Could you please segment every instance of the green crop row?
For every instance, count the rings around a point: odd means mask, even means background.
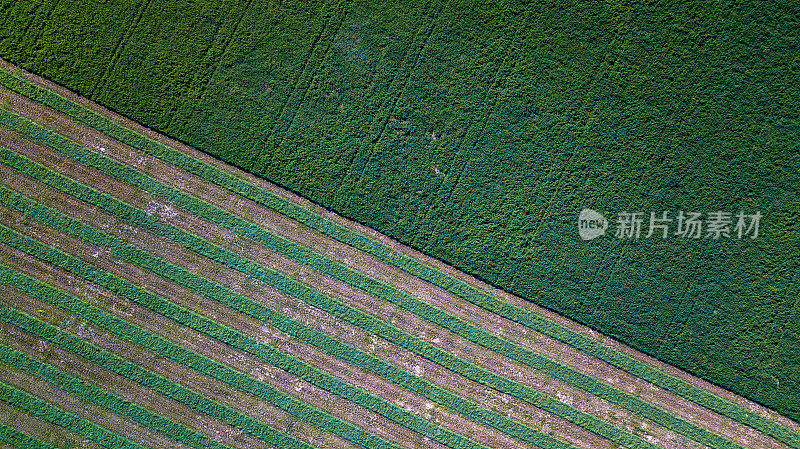
[[[70,375],[40,361],[32,358],[21,352],[0,344],[0,362],[5,363],[45,381],[67,392],[98,405],[185,444],[195,448],[208,448],[225,449],[229,447],[215,441],[187,426],[164,417],[134,403],[128,401],[104,389]]]
[[[104,287],[147,308],[220,341],[242,350],[343,398],[365,407],[415,431],[451,447],[479,447],[459,435],[434,425],[413,414],[353,387],[328,374],[288,356],[273,348],[262,345],[244,334],[168,301],[127,281],[96,269],[89,268],[78,259],[0,225],[0,241],[6,244]],[[510,420],[496,412],[482,409],[435,385],[411,375],[378,358],[367,354],[317,330],[290,319],[245,297],[135,248],[107,237],[102,243],[117,255],[142,256],[134,259],[140,265],[197,291],[214,300],[227,304],[339,357],[432,399],[454,410],[544,448],[565,448],[572,447],[554,438]],[[112,332],[117,332],[118,327],[109,325],[110,320],[125,324],[123,320],[103,316],[91,318],[71,303],[59,306],[99,323]],[[254,391],[254,381],[248,378],[233,386],[249,392]],[[23,290],[32,294],[38,289],[23,283],[24,279],[9,270],[9,276],[15,275]],[[142,335],[125,333],[124,337],[143,346]],[[4,197],[8,190],[0,187],[0,200],[6,204],[15,204]],[[66,224],[70,229],[77,229],[87,226],[80,223]],[[309,419],[292,408],[286,410],[302,419]],[[191,363],[193,359],[187,358],[180,363]],[[274,404],[284,408],[289,402]],[[202,371],[202,366],[188,365]],[[33,217],[42,217],[37,213],[32,213]],[[572,408],[559,404],[566,409]]]
[[[127,360],[99,348],[73,335],[25,313],[0,305],[0,319],[43,339],[51,342],[94,363],[179,402],[199,412],[216,418],[246,433],[282,449],[314,449],[311,445],[281,432],[234,409],[221,403],[214,401],[164,377],[153,373]],[[42,300],[55,303],[68,302],[81,306],[80,301],[31,278],[3,267],[2,281],[20,289]],[[171,344],[162,338],[163,348],[169,348]],[[122,326],[130,323],[122,322]]]
[[[235,215],[217,208],[146,176],[130,167],[88,150],[52,132],[11,113],[0,114],[0,121],[19,131],[41,140],[66,154],[118,178],[170,200],[176,205],[238,233],[263,243],[272,249],[363,290],[374,296],[391,302],[427,320],[437,324],[473,342],[568,383],[655,422],[669,429],[714,448],[739,447],[708,430],[677,417],[617,388],[514,344],[451,314],[384,283],[375,280],[355,270],[261,229]],[[266,276],[261,268],[223,249],[169,225],[156,224],[152,217],[110,197],[98,200],[102,194],[65,177],[8,150],[1,150],[0,160],[51,185],[165,237],[175,240],[190,249],[251,276],[258,278],[285,291],[290,281],[270,271]],[[531,402],[530,394],[522,395],[503,386],[511,382],[499,376],[477,373],[473,367],[458,366],[459,361],[442,361],[442,356],[434,357],[409,343],[408,336],[386,330],[384,323],[358,310],[342,311],[343,304],[339,304],[331,314],[363,327],[365,322],[375,321],[369,330],[418,354],[470,378],[528,401],[577,424],[586,421],[554,404],[546,406],[541,399]],[[644,440],[602,424],[597,421],[589,430],[624,445],[643,444]],[[320,307],[318,298],[312,304],[329,311],[330,307]],[[363,315],[355,321],[351,318],[354,313]]]
[[[512,395],[627,447],[652,447],[646,440],[611,425],[593,416],[559,402],[547,395],[464,361],[373,316],[320,293],[273,270],[266,270],[219,247],[179,229],[156,223],[147,215],[96,191],[78,197],[88,201],[103,197],[102,201],[93,203],[112,212],[124,207],[137,214],[122,216],[161,235],[168,235],[185,246],[284,291],[336,316],[378,335],[470,379]],[[308,327],[299,328],[279,318],[265,317],[263,312],[258,312],[259,305],[246,298],[138,249],[92,229],[82,223],[70,219],[15,195],[13,200],[5,200],[8,190],[2,189],[3,202],[89,242],[106,247],[120,256],[218,301],[225,303],[262,321],[270,321],[282,330],[339,357],[401,385],[451,409],[517,437],[538,445],[556,443],[556,441],[515,422],[493,411],[483,410],[432,384],[425,382],[375,357],[357,350]],[[11,152],[0,148],[0,160],[37,177],[56,187],[64,183],[75,185],[66,189],[71,193],[82,189],[93,190],[37,164]],[[231,297],[238,298],[237,304],[230,303]]]
[[[59,449],[54,446],[39,440],[25,433],[1,423],[0,424],[0,441],[4,442],[20,449]]]
[[[530,311],[514,306],[422,262],[399,252],[377,241],[335,223],[296,204],[213,166],[133,131],[108,118],[43,87],[0,70],[0,83],[17,92],[56,109],[107,135],[199,176],[206,180],[259,203],[317,230],[330,237],[368,253],[383,261],[442,288],[478,306],[556,339],[642,379],[684,398],[773,437],[794,448],[800,448],[800,434],[776,423],[769,419],[651,366],[621,353],[575,331]]]
[[[291,396],[219,363],[159,337],[141,328],[97,308],[81,302],[47,285],[0,265],[0,275],[5,283],[93,322],[111,332],[207,375],[213,377],[249,394],[256,396],[310,424],[367,448],[398,449],[396,445],[315,408]],[[96,279],[99,284],[158,311],[168,317],[230,345],[256,355],[290,372],[301,374],[312,383],[328,386],[333,394],[348,388],[344,382],[282,354],[273,348],[263,346],[243,334],[160,298],[106,273],[80,266],[80,261],[66,254],[52,251],[51,255],[63,258],[60,267],[73,271],[82,271],[87,278]],[[37,241],[23,238],[17,242],[6,240],[8,229],[0,229],[3,234],[3,241],[21,249],[33,252],[35,247],[39,245]],[[390,414],[413,415],[373,397],[371,406]],[[350,396],[357,403],[369,405],[370,400],[363,391],[350,391]],[[478,447],[462,445],[454,447]]]
[[[433,425],[411,413],[347,384],[339,379],[268,346],[261,345],[255,340],[237,331],[168,301],[131,283],[104,272],[86,267],[78,259],[28,238],[0,225],[0,241],[100,285],[147,308],[222,342],[244,351],[345,399],[367,408],[415,431],[452,447],[480,447],[445,429]],[[344,347],[339,341],[320,332],[268,310],[256,312],[264,306],[251,301],[247,305],[253,315],[269,316],[270,320],[263,320],[272,323],[280,323],[279,327],[310,341],[324,340],[328,347]],[[367,447],[382,447],[388,444],[379,440],[371,441],[342,433],[342,436]],[[241,378],[233,386],[252,393],[259,383],[251,379]],[[294,408],[290,407],[285,410],[304,420],[309,419],[308,413],[298,409],[299,405],[295,404]],[[223,300],[226,294],[237,295],[230,291],[216,294],[206,291],[206,295],[215,300]],[[124,337],[142,345],[141,336],[125,333]],[[283,408],[293,404],[289,399],[272,404]],[[326,428],[319,417],[312,417],[316,426]],[[116,333],[116,327],[112,328],[104,321],[101,325]],[[192,363],[192,358],[178,360],[182,363]],[[202,366],[188,365],[195,369],[204,370]],[[352,432],[360,432],[359,428],[353,428]],[[78,314],[77,309],[69,309]],[[208,282],[200,280],[201,285]],[[394,368],[394,372],[403,372]]]
[[[18,408],[77,434],[108,448],[119,449],[147,449],[147,447],[137,444],[77,415],[59,408],[23,390],[17,388],[4,382],[0,382],[0,400],[11,404]],[[0,305],[0,314],[5,315],[5,307]]]

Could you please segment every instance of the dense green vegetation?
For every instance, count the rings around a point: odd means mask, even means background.
[[[479,306],[557,339],[643,379],[746,425],[751,426],[794,447],[800,444],[797,435],[757,414],[605,346],[590,338],[538,315],[511,305],[423,263],[311,212],[298,205],[252,185],[241,179],[132,131],[57,94],[0,70],[0,83],[16,91],[65,113],[123,142],[191,172],[207,180],[253,200],[349,245],[356,247],[412,274],[435,284]],[[286,251],[288,243],[272,244],[283,239],[247,225],[238,218],[216,208],[219,216],[210,208],[173,189],[142,177],[135,171],[100,156],[11,113],[0,111],[3,124],[49,143],[61,151],[123,181],[135,184],[223,226],[261,242],[284,254],[312,264],[325,271],[330,263],[316,264],[318,258],[305,256],[302,248]],[[25,172],[36,173],[38,178],[55,187],[65,185],[52,171],[36,167],[24,158],[2,149],[3,162]],[[369,328],[374,332],[434,361],[439,358],[423,354],[405,344],[407,336],[395,337],[376,328]],[[351,313],[337,314],[324,302],[315,301],[316,295],[306,296],[304,300],[347,320]],[[164,232],[160,227],[153,228],[149,219],[125,216],[158,233]],[[423,305],[408,307],[409,301],[398,301],[400,305],[412,310],[430,310]],[[595,387],[589,378],[586,390],[601,391],[603,386]],[[529,360],[523,362],[539,369],[548,362],[532,365]],[[559,368],[547,370],[551,375],[564,372]],[[491,386],[521,397],[495,383]],[[67,228],[73,232],[82,225],[74,223]],[[250,308],[229,304],[246,313]],[[433,320],[440,323],[450,321],[445,317]],[[107,206],[107,210],[120,212],[118,208]],[[393,295],[378,295],[392,301]],[[612,391],[606,398],[617,397]],[[497,350],[496,345],[488,345],[490,349]],[[352,276],[336,276],[344,279]],[[696,436],[703,432],[691,432]],[[17,201],[14,207],[21,207]]]
[[[659,6],[619,3],[560,2],[556,4],[464,3],[297,2],[289,4],[183,1],[166,5],[135,2],[8,0],[0,11],[0,55],[140,121],[276,182],[501,287],[564,314],[796,419],[800,417],[800,309],[795,305],[800,285],[800,193],[798,23],[800,7],[796,2],[673,2]],[[657,239],[580,241],[575,230],[578,211],[586,206],[611,215],[624,210],[762,211],[764,228],[758,239]]]

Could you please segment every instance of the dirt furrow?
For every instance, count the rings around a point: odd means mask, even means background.
[[[310,443],[312,439],[322,448],[351,448],[353,444],[315,428],[278,408],[230,386],[120,338],[98,326],[4,285],[0,284],[0,293],[6,298],[16,298],[5,305],[41,318],[81,338],[212,399],[225,404],[270,426]],[[267,444],[244,434],[238,429],[189,408],[127,379],[85,361],[76,368],[70,368],[69,364],[56,367],[72,371],[70,373],[116,393],[173,420],[178,421],[212,438],[222,438],[234,446],[244,448],[269,446]],[[129,311],[133,316],[157,320],[155,316],[138,315],[135,306],[126,304],[102,288],[80,285],[80,280],[68,279],[74,289],[87,292],[82,298],[100,307],[114,302],[121,303],[120,309]],[[56,268],[45,266],[33,273],[12,265],[12,267],[49,283],[53,278],[69,278],[70,275]],[[19,257],[19,261],[26,265],[37,265],[35,261]],[[24,331],[18,330],[8,333],[18,340]],[[46,342],[39,342],[49,352],[55,347]],[[53,361],[66,359],[70,356],[65,352]],[[65,285],[51,284],[71,293]],[[45,275],[45,270],[51,272],[50,276]],[[180,336],[180,332],[168,333]],[[0,249],[8,252],[7,246]],[[225,353],[220,356],[225,362]]]
[[[580,428],[515,399],[464,379],[426,360],[386,343],[387,350],[377,355],[412,373],[423,376],[437,384],[469,398],[488,408],[494,408],[534,427],[541,427],[559,437],[589,447],[604,447],[609,443]],[[307,345],[282,337],[280,332],[273,330],[269,334],[288,352],[372,392],[380,392],[379,395],[406,409],[423,416],[435,416],[434,409],[441,407],[363,371],[350,366]],[[207,268],[204,263],[215,264],[177,246],[162,244],[160,239],[140,229],[137,233],[121,232],[119,226],[108,226],[108,231],[117,236],[197,272],[204,273],[246,295],[268,298],[281,294],[255,280],[247,280],[242,274],[221,266]],[[268,305],[368,352],[374,351],[374,342],[363,330],[346,324],[310,306],[286,297],[282,303]],[[107,265],[106,269],[138,283],[153,277],[137,268],[117,261],[103,261],[112,257],[99,248],[86,248],[70,250],[89,263]],[[24,182],[8,182],[24,194],[39,197],[56,207],[69,201],[57,192],[28,180]],[[188,307],[196,309],[202,298],[180,287],[154,280],[158,283],[145,285],[150,290],[172,298],[179,298]],[[102,213],[76,201],[64,212],[100,227],[102,223],[113,222],[113,217],[102,218]],[[327,278],[325,282],[336,284],[346,291],[334,295],[346,301],[349,295],[364,296],[365,301],[361,308],[381,310],[386,307],[359,291],[352,291],[346,284]],[[446,419],[433,418],[435,422],[472,433],[474,425],[467,425],[462,417],[450,416]],[[486,435],[474,434],[474,438],[484,440],[488,446],[505,438],[493,429],[483,429]],[[248,329],[241,327],[249,318],[237,317],[223,322],[250,335],[261,331],[256,327]],[[36,234],[38,240],[58,242],[70,240],[63,248],[73,248],[79,244],[68,237],[51,237]],[[274,254],[259,261],[281,271],[286,271],[272,262],[281,260],[282,256]],[[217,307],[209,307],[210,313],[216,319],[221,320]],[[197,344],[192,349],[201,350],[207,345]],[[224,231],[218,230],[211,235],[221,235]],[[185,341],[202,341],[189,338]],[[354,381],[360,375],[361,381]],[[254,326],[264,326],[257,322]]]
[[[65,392],[50,384],[12,367],[4,367],[0,372],[0,380],[19,389],[23,390],[64,410],[75,414],[130,440],[151,448],[166,447],[172,447],[178,449],[190,449],[190,447],[143,426],[133,421],[73,395]],[[35,344],[31,347],[20,343],[15,349],[35,358],[41,354],[37,349]],[[45,356],[50,356],[54,351],[48,351]]]
[[[419,403],[422,410],[423,400],[414,400],[414,394],[343,362],[287,335],[270,326],[234,311],[225,312],[228,308],[206,300],[195,293],[118,259],[99,248],[84,243],[33,222],[29,228],[24,226],[24,218],[18,212],[0,208],[4,222],[12,227],[79,257],[83,254],[101,255],[87,262],[120,276],[204,314],[211,315],[221,323],[237,329],[265,344],[271,344],[296,357],[335,375],[359,387],[390,400],[396,397],[395,403]],[[370,413],[350,403],[316,388],[278,369],[276,379],[270,382],[274,386],[341,417],[398,442],[413,441],[416,435],[406,435],[408,430]],[[165,328],[169,329],[168,338],[212,358],[219,359],[229,351],[237,354],[231,361],[249,360],[260,367],[264,362],[252,360],[250,356],[220,344],[162,318],[149,316],[149,312],[130,304],[124,304],[113,310],[123,318],[159,333]],[[441,424],[446,427],[463,430],[476,439],[483,440],[491,447],[504,441],[510,445],[517,444],[493,429],[476,425],[459,416]],[[289,297],[282,309],[297,303]],[[54,278],[47,281],[56,284],[62,280]],[[238,369],[248,372],[245,368],[234,366]],[[71,279],[69,275],[64,274],[64,279]],[[147,242],[155,238],[145,238]]]
[[[40,318],[95,345],[222,403],[229,405],[238,410],[280,430],[293,425],[293,418],[274,407],[262,403],[243,393],[233,391],[226,385],[119,338],[96,325],[18,291],[11,287],[0,284],[0,292],[13,294],[18,298],[4,304]],[[174,421],[179,422],[209,437],[238,448],[259,448],[271,446],[244,433],[238,429],[190,408],[117,374],[97,366],[82,358],[34,336],[9,324],[3,323],[9,334],[14,340],[32,340],[42,353],[47,353],[47,362],[68,373],[119,395],[125,399],[152,410]],[[338,441],[321,447],[350,447],[344,442]],[[317,431],[307,427],[306,431]]]
[[[160,218],[182,228],[188,228],[204,237],[230,243],[228,247],[235,252],[289,275],[298,274],[300,280],[361,309],[379,311],[380,317],[453,353],[490,369],[499,369],[494,366],[498,360],[514,368],[500,368],[499,372],[520,382],[546,392],[556,398],[632,431],[641,431],[658,441],[679,442],[685,447],[692,444],[683,437],[637,417],[633,414],[558,381],[551,381],[548,377],[491,352],[481,350],[473,344],[393,306],[377,300],[341,282],[328,278],[315,276],[312,270],[296,271],[298,264],[244,239],[164,203],[156,208]],[[418,357],[409,354],[405,357],[399,356],[392,360],[415,360],[400,367],[416,374],[428,373],[424,377],[447,388],[453,385],[461,385],[467,396],[486,407],[497,407],[521,421],[537,427],[545,419],[542,412],[518,400],[490,391],[463,379],[453,380],[454,375]],[[116,181],[100,173],[96,173],[49,149],[40,147],[22,139],[15,144],[18,151],[77,179],[101,189],[145,210],[159,200],[142,191],[134,195],[121,193],[125,189],[114,187]],[[240,274],[223,267],[208,268],[205,259],[170,243],[146,234],[116,235],[151,252],[163,254],[173,262],[206,276],[219,276],[222,271],[239,280],[222,282],[231,286],[242,286],[247,280]],[[336,336],[358,346],[362,341],[354,337],[362,332],[356,328],[356,332],[345,330]],[[557,418],[548,422],[556,428],[575,426]],[[32,196],[41,190],[18,182],[16,188],[27,189]],[[79,213],[70,207],[71,215],[85,220],[94,213]],[[57,208],[63,201],[53,197],[41,199]],[[586,434],[583,430],[574,429],[563,436],[575,434]],[[97,222],[98,227],[103,228],[104,223],[113,222],[114,218]],[[419,414],[429,414],[420,404],[416,408]],[[120,226],[105,226],[109,232],[114,233]],[[248,286],[253,289],[255,281],[251,281]],[[334,285],[339,291],[329,290]],[[399,399],[404,404],[409,404],[405,399]],[[320,321],[313,318],[310,323]],[[337,322],[332,317],[329,322]]]
[[[84,449],[105,449],[101,445],[85,439],[83,436],[79,435],[31,414],[12,405],[0,400],[0,423],[4,424],[26,433],[32,437],[59,448],[63,448],[72,447]],[[0,448],[5,449],[19,449],[9,444],[0,443]]]

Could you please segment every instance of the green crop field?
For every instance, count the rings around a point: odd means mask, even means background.
[[[589,329],[484,284],[277,187],[108,112],[62,88],[4,63],[0,77],[0,368],[0,441],[19,447],[69,447],[79,440],[103,447],[173,447],[176,443],[195,448],[492,448],[499,447],[558,448],[800,448],[800,426],[789,419],[602,337]]]
[[[62,85],[125,116],[281,186],[491,284],[615,338],[647,354],[798,421],[800,415],[800,3],[789,1],[727,2],[427,2],[176,2],[5,0],[0,9],[0,57]],[[575,386],[683,435],[701,433],[584,375],[533,357],[491,334],[426,308],[426,303],[358,271],[326,260],[324,250],[288,242],[165,183],[155,183],[70,143],[54,128],[48,133],[4,110],[0,122],[9,129],[57,149],[66,156],[282,255],[447,329],[462,338]],[[0,83],[137,149],[275,211],[511,321],[527,326],[633,375],[730,417],[712,397],[639,367],[596,344],[523,313],[396,253],[241,184],[238,177],[216,172],[115,127],[100,118],[3,74]],[[2,165],[40,175],[39,181],[187,247],[250,278],[274,284],[337,317],[400,345],[407,337],[314,294],[170,228],[153,228],[147,217],[105,199],[16,157],[15,148],[1,152]],[[581,420],[528,391],[410,342],[405,349],[494,388],[529,398],[549,413]],[[595,240],[582,240],[578,230],[580,212],[592,208],[607,219],[611,229]],[[700,212],[703,226],[698,238],[677,232],[680,212]],[[641,212],[641,235],[616,235],[624,213]],[[629,437],[587,417],[590,431],[626,445]],[[730,213],[724,235],[709,233],[716,212]],[[665,238],[652,220],[664,212],[671,221]],[[373,362],[351,354],[348,363],[373,366]],[[746,227],[759,214],[760,230]],[[385,412],[402,422],[401,409]],[[181,278],[185,284],[200,288],[197,280]],[[146,270],[161,266],[150,259]]]

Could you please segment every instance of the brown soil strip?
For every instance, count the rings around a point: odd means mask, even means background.
[[[210,398],[230,406],[277,429],[293,435],[307,442],[313,437],[320,448],[348,448],[354,446],[349,443],[298,420],[279,409],[229,386],[119,338],[99,327],[4,285],[0,285],[0,293],[5,304],[41,318],[98,346]],[[6,325],[13,340],[33,339],[43,352],[54,352],[46,361],[78,377],[114,392],[131,401],[155,411],[163,416],[182,423],[208,436],[241,448],[252,448],[267,447],[266,443],[244,434],[239,430],[176,402],[123,377],[95,365],[11,326]],[[98,288],[94,295],[103,295],[103,290]],[[56,275],[61,270],[51,268]]]
[[[79,447],[83,449],[104,449],[103,446],[88,440],[85,440],[83,436],[76,434],[43,419],[32,415],[6,402],[0,401],[0,423],[7,425],[27,434],[39,440],[59,448],[74,447]],[[5,449],[17,449],[16,446],[12,446],[7,444],[0,444],[0,448]]]
[[[23,351],[26,347],[39,348],[39,359],[46,357],[46,362],[74,376],[111,391],[132,402],[155,411],[163,416],[188,426],[205,435],[237,448],[262,448],[271,446],[219,421],[163,396],[128,379],[91,363],[82,358],[7,324],[3,324],[15,341],[6,344]],[[218,400],[233,397],[201,375],[174,373],[175,366],[169,366],[159,369],[160,359],[154,354],[148,354],[136,346],[123,340],[116,339],[99,327],[19,292],[8,286],[0,285],[0,292],[10,291],[20,296],[16,303],[18,309],[37,316],[106,350],[122,356],[118,351],[134,351],[125,358],[173,380],[181,377],[189,381],[180,383],[209,396],[208,391],[217,394],[212,399]],[[273,417],[271,409],[264,416]],[[178,370],[188,371],[185,367],[177,366]],[[276,419],[276,428],[280,428],[280,420]],[[37,357],[32,350],[29,355]],[[29,342],[24,345],[20,341]],[[259,404],[253,404],[257,409]]]
[[[395,350],[394,363],[412,373],[422,369],[428,379],[452,391],[455,384],[460,386],[456,393],[466,396],[487,407],[495,407],[519,420],[535,427],[545,426],[545,431],[552,430],[556,436],[590,447],[604,447],[610,443],[572,424],[545,413],[528,404],[473,383],[427,361],[390,345]],[[497,443],[517,444],[493,429],[484,429],[484,435],[475,432],[475,424],[467,424],[462,417],[450,416],[440,420],[434,410],[442,408],[375,376],[352,367],[307,345],[282,336],[278,331],[272,330],[269,334],[289,353],[363,388],[418,414],[433,417],[434,421],[462,432],[490,446]],[[285,296],[253,279],[243,289],[234,287],[244,285],[246,279],[239,273],[221,266],[209,270],[201,269],[204,259],[177,246],[166,249],[157,243],[162,240],[139,229],[135,236],[127,235],[129,241],[195,271],[210,273],[219,282],[233,287],[241,293],[253,296],[255,292],[262,292],[261,297]],[[138,268],[118,261],[104,260],[111,257],[100,248],[86,247],[69,251],[92,263],[141,284],[150,290],[171,298],[180,298],[186,306],[195,309],[204,299],[189,291],[165,281],[152,284],[142,281],[157,278]],[[367,337],[361,329],[342,323],[320,311],[290,298],[284,298],[282,303],[269,305],[341,339],[346,340],[365,351],[370,351]],[[69,198],[58,199],[60,194],[30,180],[9,183],[15,190],[20,189],[23,194],[45,198],[54,206],[68,202]],[[262,333],[263,323],[256,322],[249,328],[243,328],[243,323],[253,320],[242,316],[226,319],[219,314],[220,307],[212,306],[204,310],[215,319],[251,335]],[[89,217],[98,217],[95,225],[111,222],[113,218],[101,218],[98,211],[89,211],[83,203],[75,202],[64,211],[91,224]],[[76,247],[80,243],[67,236],[54,237],[36,233],[36,238],[42,241],[55,243],[63,249]],[[207,345],[198,343],[191,348],[201,352]],[[191,337],[179,341],[198,342],[203,340]],[[108,231],[115,235],[119,226],[111,226]],[[273,254],[267,261],[281,259],[278,255]],[[346,285],[330,279],[325,279],[348,289]],[[361,307],[377,307],[373,299],[371,304]],[[388,351],[378,355],[385,357],[390,355]],[[129,312],[123,316],[131,321]],[[145,320],[142,325],[150,325],[149,320]],[[363,297],[362,292],[352,292]],[[86,254],[96,256],[89,259]]]
[[[411,444],[418,435],[375,414],[331,394],[242,352],[175,323],[135,304],[111,294],[104,289],[56,268],[48,266],[1,244],[0,251],[4,258],[14,262],[11,266],[60,289],[105,309],[118,316],[186,347],[250,375],[323,410],[328,411],[341,418],[396,442]],[[219,304],[200,297],[196,294],[122,261],[112,260],[112,256],[105,254],[106,261],[98,259],[92,262],[101,269],[108,269],[146,286],[148,282],[142,280],[152,278],[165,287],[152,289],[166,297],[197,309],[198,305],[194,300],[204,303],[199,312],[214,311],[218,321],[247,333],[265,344],[280,344],[279,348],[286,350],[296,356],[312,354],[316,350],[293,341],[283,334],[272,328]],[[70,253],[85,254],[96,254],[100,250],[73,239],[69,236],[51,231],[37,223],[32,224],[36,229],[19,229],[16,225],[21,222],[22,217],[14,216],[16,212],[5,209],[0,214],[7,225],[33,236],[42,241]],[[152,360],[149,356],[135,362],[148,368]],[[127,357],[129,349],[117,348],[114,352]],[[162,374],[170,373],[170,369],[165,368]],[[210,395],[209,391],[203,389],[202,394]],[[39,270],[30,272],[36,265]],[[333,358],[329,363],[337,363]]]
[[[22,372],[12,367],[6,367],[0,371],[0,381],[25,391],[64,410],[75,414],[130,440],[148,447],[173,447],[181,449],[189,449],[189,447],[126,418],[64,391],[44,381]],[[15,342],[14,348],[40,360],[50,356],[54,352],[49,348],[44,354],[40,351],[43,341],[34,342],[34,338],[25,338]]]
[[[499,356],[483,350],[462,338],[454,336],[408,313],[370,297],[338,281],[314,275],[311,270],[301,270],[299,280],[352,304],[355,297],[362,300],[354,305],[364,310],[380,310],[382,319],[394,322],[407,331],[421,336],[462,357],[491,369],[494,361],[499,358],[506,365],[511,364],[514,368],[500,369],[500,373],[544,391],[581,409],[634,431],[644,431],[659,441],[679,441],[685,448],[692,444],[686,439],[617,407],[600,400],[561,382],[550,383],[542,373],[535,373],[533,382],[530,375],[522,375],[533,371]],[[247,245],[246,240],[214,225],[203,222],[179,209],[161,218],[183,228],[191,227],[194,232],[210,239],[221,235],[223,241],[231,242],[228,246],[235,252],[289,275],[297,268],[298,264],[251,243]],[[88,184],[103,184],[108,193],[124,192],[123,188],[114,188],[118,182],[99,173],[94,173],[55,152],[23,140],[17,140],[14,147],[25,154]],[[228,272],[230,276],[239,277],[238,282],[222,281],[229,286],[241,285],[246,281],[240,274],[219,266],[211,271],[204,270],[204,259],[173,244],[166,252],[162,239],[140,234],[126,240],[154,253],[165,253],[172,261],[201,274],[212,277],[219,276],[219,270]],[[487,393],[484,387],[477,385],[462,386],[467,396],[487,407],[503,404],[500,409],[521,421],[535,426],[544,419],[541,411],[510,397],[498,398],[496,392]],[[425,377],[446,387],[470,382],[448,379],[454,375],[415,356],[406,353],[404,357],[398,356],[393,360],[416,360],[401,367],[410,372],[428,373]],[[365,349],[361,341],[353,341],[354,336],[364,332],[345,329],[335,335]],[[141,208],[156,201],[144,192],[139,192],[132,204]],[[114,234],[118,226],[102,226],[115,218],[99,221],[96,225]],[[40,199],[57,208],[64,201],[52,196]],[[558,427],[577,427],[557,419],[551,423]],[[38,188],[29,188],[27,194],[34,195],[42,191]],[[72,212],[76,219],[94,214]],[[31,183],[18,183],[15,188],[24,189]],[[427,411],[418,405],[418,414],[429,415]],[[569,435],[576,434],[575,430],[565,433],[564,438],[570,440]],[[335,285],[339,291],[334,293],[327,286]],[[121,200],[134,195],[118,194]],[[598,441],[589,441],[593,447],[598,447]],[[305,322],[312,324],[319,320],[314,318]],[[336,322],[335,318],[329,317],[328,322]],[[479,354],[484,360],[474,359]],[[193,227],[185,225],[194,221]],[[127,235],[116,235],[124,239]],[[251,290],[254,282],[249,282]],[[403,404],[409,403],[401,398]],[[74,205],[67,210],[73,211]],[[398,323],[401,319],[408,322]]]

